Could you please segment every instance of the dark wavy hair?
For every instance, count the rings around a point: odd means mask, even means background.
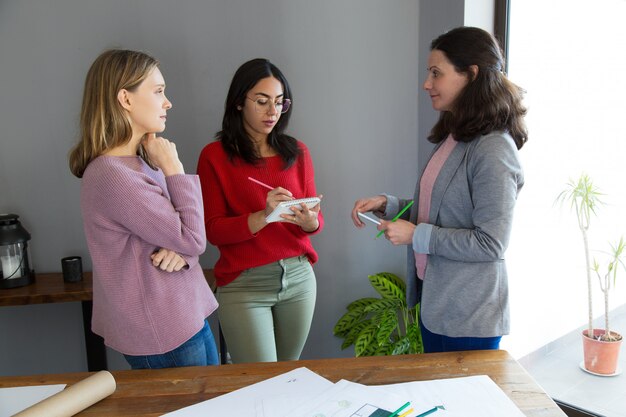
[[[442,111],[438,121],[432,129],[428,138],[430,142],[437,143],[442,141],[451,133],[457,141],[468,142],[474,140],[477,136],[484,135],[496,130],[507,131],[513,138],[519,150],[529,138],[524,119],[527,109],[522,103],[524,90],[508,80],[504,73],[504,59],[498,43],[492,35],[481,29],[473,27],[458,27],[443,34],[432,41],[429,49],[441,51],[454,66],[457,72],[467,74],[469,81],[455,101],[451,111]],[[475,78],[470,68],[473,64],[479,68]]]
[[[240,66],[234,75],[226,99],[221,131],[216,134],[231,161],[238,157],[251,164],[258,164],[262,162],[262,158],[257,152],[251,139],[245,129],[243,121],[243,112],[237,107],[243,107],[247,94],[260,80],[270,77],[276,78],[283,86],[283,98],[292,100],[292,105],[286,113],[282,114],[278,121],[268,136],[268,143],[280,156],[285,164],[285,169],[293,164],[301,152],[298,146],[296,139],[284,133],[289,121],[293,105],[292,93],[288,83],[281,71],[267,59],[258,58],[249,61]]]

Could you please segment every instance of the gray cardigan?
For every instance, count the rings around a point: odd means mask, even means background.
[[[508,246],[516,200],[524,181],[516,146],[509,133],[493,132],[468,143],[458,142],[443,166],[434,184],[428,223],[420,223],[415,230],[412,244],[408,246],[407,269],[407,302],[413,306],[421,300],[421,318],[426,328],[432,332],[452,337],[491,337],[509,334],[509,310],[508,285],[504,254]],[[410,201],[387,195],[385,218],[390,219]],[[429,254],[423,283],[417,279],[414,252]],[[410,211],[410,217],[404,214],[406,220],[416,223],[419,186],[419,179],[414,194],[415,203]]]

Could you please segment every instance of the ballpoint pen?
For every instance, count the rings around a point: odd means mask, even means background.
[[[401,215],[413,205],[414,201],[412,201],[406,205],[391,221],[391,222],[395,222],[396,220],[400,218]],[[381,230],[376,236],[376,238],[380,237],[384,232],[384,230]]]

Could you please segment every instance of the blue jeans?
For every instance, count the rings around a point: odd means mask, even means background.
[[[420,318],[419,322],[424,350],[424,353],[443,352],[477,350],[495,350],[499,348],[501,336],[481,338],[482,337],[450,337],[433,333],[425,327]]]
[[[203,328],[191,338],[177,348],[169,352],[162,354],[138,356],[124,355],[132,369],[155,369],[176,367],[216,365],[219,363],[215,340],[212,333],[207,320],[205,319]]]

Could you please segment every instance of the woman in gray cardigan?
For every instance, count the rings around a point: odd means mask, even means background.
[[[507,79],[503,72],[503,57],[497,41],[488,33],[478,28],[460,27],[441,35],[432,42],[424,88],[430,95],[434,109],[440,111],[440,116],[429,137],[429,141],[437,144],[416,185],[413,206],[396,222],[389,221],[412,201],[385,194],[357,200],[351,214],[356,227],[364,226],[357,213],[371,211],[383,220],[378,228],[393,245],[408,245],[407,300],[411,306],[420,302],[420,324],[425,352],[485,349],[498,349],[502,335],[509,333],[509,309],[508,286],[504,255],[508,246],[516,198],[523,184],[523,172],[517,153],[527,140],[527,131],[523,120],[526,110],[522,103],[522,90]]]

